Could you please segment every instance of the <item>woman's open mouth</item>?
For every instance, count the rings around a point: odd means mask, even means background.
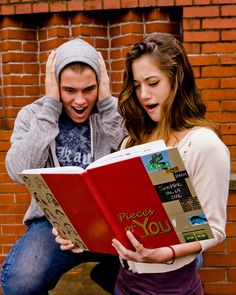
[[[152,110],[156,108],[159,104],[157,103],[155,104],[146,105],[146,107],[148,110]]]

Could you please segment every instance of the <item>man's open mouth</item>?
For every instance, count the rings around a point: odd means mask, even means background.
[[[80,115],[83,114],[86,109],[86,107],[80,108],[76,108],[72,106],[73,110],[78,114]]]

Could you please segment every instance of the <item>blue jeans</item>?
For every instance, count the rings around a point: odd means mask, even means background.
[[[16,243],[12,248],[5,260],[0,275],[0,281],[4,295],[45,295],[54,288],[61,277],[65,272],[78,265],[85,262],[99,262],[92,271],[92,279],[107,291],[113,294],[113,290],[119,267],[119,260],[117,256],[90,252],[86,251],[79,254],[72,253],[71,251],[61,251],[59,244],[55,242],[55,237],[51,234],[52,228],[48,221],[44,218],[40,218],[30,223],[26,232]]]

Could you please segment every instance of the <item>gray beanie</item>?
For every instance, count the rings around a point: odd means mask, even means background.
[[[82,62],[89,65],[95,72],[98,80],[99,82],[100,77],[99,58],[98,54],[95,48],[88,43],[79,38],[77,38],[66,42],[60,46],[56,49],[56,71],[55,69],[57,81],[59,81],[59,75],[63,68],[67,65],[74,62]]]

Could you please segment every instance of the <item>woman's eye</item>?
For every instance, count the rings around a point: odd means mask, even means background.
[[[154,82],[150,82],[149,84],[150,86],[154,86],[158,84],[158,81]]]

